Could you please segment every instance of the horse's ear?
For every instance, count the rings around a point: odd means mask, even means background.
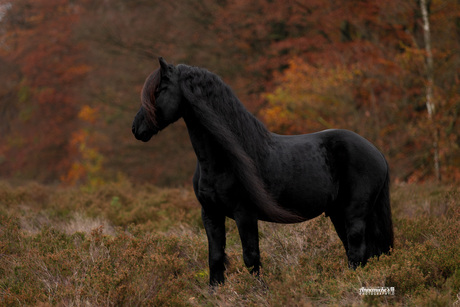
[[[159,57],[159,61],[161,69],[161,73],[164,77],[166,75],[169,70],[169,66],[167,62],[162,58],[164,57]]]

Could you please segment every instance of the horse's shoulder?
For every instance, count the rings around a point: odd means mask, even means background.
[[[193,179],[195,191],[201,195],[208,197],[212,197],[216,194],[225,194],[235,186],[236,182],[236,176],[231,172],[224,169],[219,170],[219,169],[212,167],[204,167],[199,164],[198,165]]]

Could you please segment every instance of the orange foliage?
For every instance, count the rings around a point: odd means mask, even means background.
[[[434,94],[436,113],[432,122],[427,120],[425,101],[426,73],[424,43],[420,10],[417,1],[381,0],[352,1],[292,0],[211,0],[174,2],[159,6],[155,1],[0,0],[0,130],[0,163],[3,176],[54,182],[61,178],[70,185],[101,177],[103,156],[105,171],[122,172],[140,181],[151,180],[165,184],[183,184],[193,171],[194,155],[183,126],[177,125],[149,145],[135,143],[128,128],[138,105],[139,89],[146,75],[156,67],[153,58],[164,55],[169,61],[206,67],[222,76],[249,108],[258,112],[272,129],[284,133],[305,133],[332,127],[355,130],[376,144],[388,157],[394,178],[403,181],[423,181],[432,177],[432,131],[439,131],[439,150],[444,180],[460,180],[460,125],[458,120],[460,95],[460,45],[459,32],[460,5],[457,0],[429,0],[434,62]],[[145,160],[157,161],[146,165]]]
[[[70,141],[70,145],[77,153],[71,166],[68,170],[66,174],[61,176],[60,178],[63,183],[67,185],[74,185],[84,183],[92,187],[98,186],[104,182],[101,176],[103,167],[104,157],[94,145],[95,132],[91,130],[83,128],[81,128],[72,134]],[[78,114],[79,119],[93,126],[98,118],[98,110],[85,104]]]
[[[306,63],[298,57],[290,61],[290,66],[280,78],[278,87],[271,93],[266,93],[265,97],[270,105],[262,111],[262,115],[270,128],[283,133],[303,133],[317,131],[323,129],[343,126],[349,121],[353,111],[353,101],[351,85],[355,74],[360,74],[359,70],[348,69],[339,67],[334,68],[316,67]]]
[[[2,47],[0,55],[17,66],[20,76],[20,90],[27,94],[19,97],[20,105],[16,105],[18,109],[27,110],[27,115],[7,119],[14,128],[9,135],[11,139],[23,139],[22,145],[10,146],[4,144],[4,163],[5,173],[47,181],[53,181],[71,167],[74,154],[69,143],[73,132],[78,128],[77,110],[78,100],[74,89],[90,70],[89,66],[83,62],[82,52],[84,48],[82,43],[73,41],[73,30],[79,19],[78,6],[71,0],[19,0],[9,3],[4,19],[5,31],[0,39]]]
[[[291,11],[292,16],[276,17],[279,26],[285,30],[279,40],[269,40],[267,46],[272,51],[264,52],[258,63],[263,64],[266,71],[276,63],[280,68],[287,64],[288,69],[274,73],[275,87],[266,82],[270,90],[261,96],[268,102],[261,113],[269,126],[280,133],[305,133],[333,127],[351,129],[363,135],[378,145],[389,158],[394,177],[410,182],[427,180],[433,176],[432,158],[433,130],[438,132],[442,172],[450,180],[458,180],[460,164],[455,157],[459,155],[459,130],[457,117],[459,108],[459,70],[452,67],[460,65],[460,57],[454,53],[460,47],[458,39],[453,39],[452,33],[459,30],[457,21],[460,15],[460,6],[456,1],[431,2],[433,53],[435,60],[435,84],[436,116],[433,121],[427,120],[425,101],[426,73],[424,45],[419,8],[416,3],[402,3],[398,1],[374,1],[327,3],[320,5],[314,1],[303,4],[288,1],[282,3],[287,6],[278,10],[278,15]],[[271,52],[281,45],[286,52],[274,61],[261,61],[271,57]],[[305,30],[303,36],[291,37],[294,25]],[[307,46],[300,43],[305,36],[317,39]],[[267,21],[273,21],[275,16],[262,14],[258,16]],[[281,5],[281,1],[274,1],[266,6]],[[266,35],[273,34],[274,28],[268,29]],[[274,24],[267,22],[268,28]],[[317,22],[308,25],[308,21]]]
[[[91,108],[90,106],[86,105],[84,105],[81,109],[79,113],[78,112],[78,117],[84,121],[88,122],[89,123],[94,124],[98,118],[98,112],[97,108]]]

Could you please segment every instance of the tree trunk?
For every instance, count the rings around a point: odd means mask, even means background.
[[[425,46],[426,56],[426,72],[427,76],[426,93],[426,105],[428,113],[428,117],[432,128],[433,141],[433,145],[434,157],[433,155],[435,176],[439,182],[441,178],[440,170],[439,151],[439,135],[437,126],[435,122],[435,105],[433,95],[434,79],[433,66],[433,57],[431,44],[431,40],[430,25],[426,0],[420,0],[420,6],[422,15],[423,23],[423,30]]]

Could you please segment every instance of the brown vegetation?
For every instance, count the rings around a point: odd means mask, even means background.
[[[287,225],[260,223],[260,232],[263,267],[260,280],[251,276],[243,265],[240,240],[233,220],[227,220],[229,267],[227,271],[227,283],[213,292],[208,290],[207,244],[205,232],[201,224],[200,209],[190,188],[163,189],[148,185],[135,186],[125,180],[96,188],[53,188],[36,184],[30,184],[15,188],[2,181],[0,186],[0,305],[142,305],[303,306],[313,304],[360,305],[369,304],[398,305],[451,305],[460,293],[460,216],[459,191],[457,187],[429,185],[403,185],[395,187],[392,194],[395,228],[395,249],[391,255],[372,260],[366,267],[354,271],[347,268],[347,261],[343,247],[329,219],[323,216],[301,224]],[[359,296],[360,287],[395,287],[395,296]]]

